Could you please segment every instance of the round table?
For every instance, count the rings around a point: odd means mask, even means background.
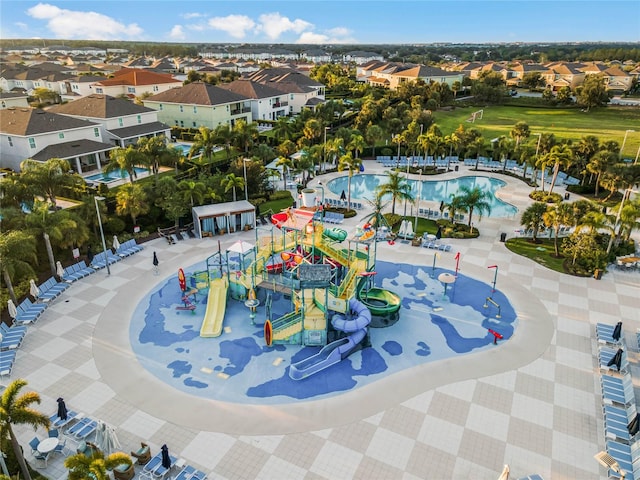
[[[50,437],[43,440],[38,444],[37,449],[39,453],[46,454],[52,451],[57,447],[58,443],[58,438],[54,437]]]
[[[456,281],[456,277],[454,275],[444,272],[446,273],[441,273],[438,277],[438,279],[444,286],[443,298],[447,298],[446,297],[447,286],[454,283]]]
[[[436,239],[436,235],[434,234],[427,234],[426,237],[427,240],[431,241],[435,241]]]
[[[259,300],[254,298],[249,298],[251,299],[247,299],[244,303],[246,307],[250,309],[250,314],[251,324],[254,325],[254,321],[256,314],[256,308],[259,306],[260,302]]]

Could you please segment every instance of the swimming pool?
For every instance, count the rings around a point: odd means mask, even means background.
[[[495,196],[495,192],[506,185],[504,181],[494,178],[482,176],[464,176],[455,179],[432,181],[422,181],[422,187],[418,188],[418,180],[407,180],[413,192],[420,191],[420,201],[443,202],[449,202],[452,196],[458,193],[462,185],[471,189],[478,186],[481,190],[490,192],[489,202],[491,207],[491,212],[488,216],[494,218],[502,218],[513,217],[517,212],[517,208],[501,200]],[[356,200],[361,199],[374,199],[377,187],[387,182],[387,175],[360,174],[352,177],[351,184],[351,198]],[[327,189],[339,196],[348,189],[348,176],[343,176],[327,182]]]
[[[129,173],[123,170],[118,171],[114,171],[109,173],[99,173],[84,177],[85,181],[90,181],[100,183],[110,183],[115,181],[129,178]],[[147,168],[133,167],[137,175],[148,172]]]
[[[173,143],[169,145],[181,151],[182,155],[186,157],[189,155],[190,150],[192,146],[192,144],[182,143]],[[222,148],[224,147],[217,146],[213,149],[214,154],[215,153],[224,149]],[[196,158],[200,156],[199,152],[198,154],[193,156]]]

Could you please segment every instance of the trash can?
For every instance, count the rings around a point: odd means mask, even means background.
[[[504,243],[505,242],[506,242],[507,233],[503,232],[500,235],[500,241]]]
[[[602,276],[602,271],[599,269],[595,269],[594,273],[594,277],[596,280],[600,280]]]
[[[564,200],[569,200],[570,196],[570,193],[568,192],[566,192],[564,196]]]
[[[459,167],[460,166],[456,165],[455,164],[454,169],[456,172],[459,171]]]

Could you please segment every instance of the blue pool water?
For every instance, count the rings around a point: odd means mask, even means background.
[[[86,180],[101,183],[110,183],[115,181],[129,178],[128,172],[122,170],[120,171],[113,171],[108,174],[102,173],[94,174],[83,178]],[[146,168],[134,167],[136,174],[140,174],[148,171]]]
[[[429,201],[438,203],[443,201],[447,203],[451,200],[451,196],[457,194],[461,186],[471,188],[478,187],[491,194],[489,200],[491,207],[491,213],[486,216],[497,218],[504,218],[513,217],[517,212],[517,208],[501,200],[495,196],[495,192],[506,184],[504,181],[490,177],[480,176],[465,176],[454,179],[434,181],[423,181],[420,189],[417,180],[407,180],[413,192],[420,193],[420,201]],[[387,175],[358,174],[352,177],[351,184],[351,200],[366,199],[373,199],[378,186],[387,182]],[[348,188],[348,177],[344,176],[333,179],[327,183],[327,188],[333,193],[338,196]]]
[[[506,297],[499,290],[491,296],[501,307],[501,318],[497,320],[495,307],[484,308],[485,298],[491,294],[491,286],[460,274],[444,298],[443,285],[436,279],[445,269],[377,261],[376,286],[396,292],[403,299],[400,320],[389,328],[369,328],[371,346],[355,352],[341,362],[301,381],[291,380],[288,374],[289,366],[318,352],[319,347],[305,347],[293,345],[266,346],[263,337],[263,323],[265,319],[264,293],[258,290],[258,298],[262,301],[253,326],[250,322],[249,312],[242,302],[228,299],[223,334],[216,338],[200,338],[199,333],[206,307],[207,293],[197,294],[195,313],[175,308],[182,305],[177,275],[164,279],[139,303],[130,324],[130,343],[140,363],[157,378],[183,392],[210,399],[243,404],[272,405],[292,403],[306,399],[322,399],[366,385],[424,363],[440,361],[455,356],[497,348],[488,329],[500,332],[506,341],[512,336],[517,323],[516,313]],[[284,313],[289,311],[289,300],[279,296],[273,304],[273,312]],[[204,262],[185,269],[186,274],[206,268]]]

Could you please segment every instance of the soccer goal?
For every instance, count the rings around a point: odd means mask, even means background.
[[[474,123],[476,119],[480,119],[480,121],[483,117],[483,110],[479,110],[479,111],[474,112],[469,119],[466,120],[469,122]]]

